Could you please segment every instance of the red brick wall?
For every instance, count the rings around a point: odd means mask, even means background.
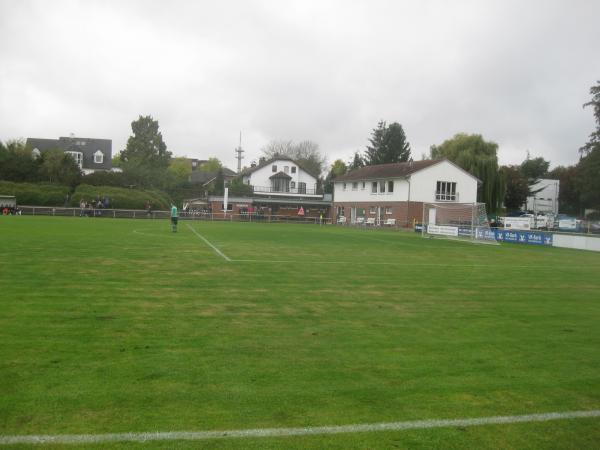
[[[334,202],[331,210],[332,212],[331,219],[336,223],[338,215],[338,207],[342,207],[344,215],[349,223],[351,216],[351,208],[355,207],[365,209],[364,218],[377,218],[377,212],[370,214],[371,207],[380,207],[384,208],[380,218],[384,221],[390,218],[396,219],[396,225],[401,226],[412,226],[414,221],[419,223],[422,221],[423,207],[423,202],[377,202]],[[391,208],[392,214],[385,214],[385,207]]]

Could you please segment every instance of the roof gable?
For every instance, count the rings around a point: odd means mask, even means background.
[[[311,172],[307,170],[301,164],[294,160],[286,156],[278,156],[270,159],[254,167],[249,168],[244,170],[242,173],[244,176],[248,176],[257,171],[274,163],[278,161],[287,161],[291,162],[297,166],[309,175],[317,179],[318,177]]]
[[[335,178],[335,181],[354,181],[381,178],[400,178],[409,176],[411,174],[433,165],[438,164],[442,160],[424,160],[420,161],[415,161],[377,165],[366,166],[349,172],[341,176]]]

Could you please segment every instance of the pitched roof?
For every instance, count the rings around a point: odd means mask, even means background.
[[[258,170],[264,167],[269,165],[275,161],[289,161],[300,167],[303,171],[312,176],[316,179],[319,178],[315,174],[309,171],[296,161],[286,156],[276,156],[257,165],[257,166],[245,169],[242,172],[243,175],[249,175]]]
[[[417,161],[387,164],[366,166],[349,172],[343,175],[336,177],[334,181],[352,181],[368,179],[383,178],[390,178],[405,177],[411,174],[431,166],[439,163],[444,160],[423,160],[421,161]]]
[[[195,183],[200,183],[205,184],[209,183],[215,179],[218,175],[218,171],[214,171],[206,172],[201,170],[191,171],[189,178],[190,182]],[[222,168],[224,178],[229,179],[235,177],[236,173],[229,169],[225,167]]]
[[[269,177],[270,179],[281,178],[289,179],[293,178],[291,176],[280,171],[281,172],[278,172]]]

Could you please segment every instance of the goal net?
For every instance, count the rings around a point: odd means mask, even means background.
[[[490,228],[484,203],[424,203],[423,208],[422,235],[430,237],[434,236],[439,237],[471,240],[477,242],[497,243],[494,232]]]

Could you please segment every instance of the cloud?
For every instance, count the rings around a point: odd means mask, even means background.
[[[206,158],[213,155],[235,168],[234,152],[241,129],[247,160],[257,159],[263,146],[271,139],[314,140],[331,160],[350,159],[354,151],[364,149],[372,129],[380,119],[402,123],[416,157],[458,132],[477,133],[498,143],[501,163],[520,163],[528,151],[555,164],[572,164],[594,125],[592,112],[581,107],[589,98],[589,89],[600,77],[600,63],[596,47],[600,33],[595,23],[600,7],[596,2],[439,1],[409,2],[375,1],[344,2],[288,1],[221,2],[153,1],[0,1],[0,140],[21,137],[56,137],[73,132],[77,135],[112,139],[114,152],[123,148],[130,133],[130,122],[147,113],[159,121],[167,145],[175,154]]]

